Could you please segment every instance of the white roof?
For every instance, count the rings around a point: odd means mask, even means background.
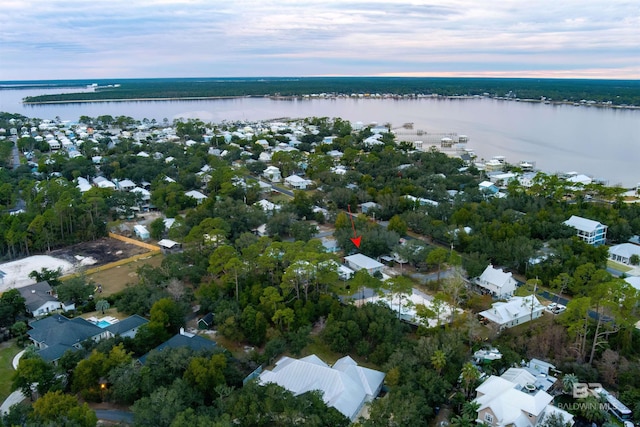
[[[640,291],[640,277],[635,276],[631,276],[623,279],[633,287],[639,291]]]
[[[185,193],[186,196],[194,198],[199,200],[206,199],[207,197],[207,196],[200,192],[196,190],[192,190],[190,191]]]
[[[143,225],[139,225],[139,224],[134,226],[134,230],[138,233],[148,233],[148,232],[147,228]]]
[[[515,383],[506,378],[492,375],[483,383],[476,390],[480,396],[474,400],[480,405],[479,411],[489,407],[497,418],[496,425],[506,425],[513,424],[519,427],[530,427],[531,423],[524,417],[523,411],[538,416],[543,412],[553,399],[549,394],[542,390],[536,390],[530,393],[525,390],[517,383]]]
[[[347,262],[358,266],[362,269],[372,269],[379,268],[383,267],[383,264],[365,255],[358,253],[344,258]]]
[[[564,222],[564,224],[582,231],[588,232],[592,232],[598,229],[603,227],[603,225],[596,221],[584,218],[578,216],[572,215],[568,220]]]
[[[630,243],[624,243],[622,244],[616,245],[609,248],[609,252],[610,256],[613,255],[617,255],[625,258],[629,258],[633,255],[640,255],[640,246]]]
[[[530,295],[525,297],[512,297],[508,302],[497,302],[492,304],[492,308],[478,313],[482,316],[497,324],[502,325],[511,322],[512,320],[529,316],[533,313],[544,310],[544,307],[535,296]]]
[[[365,401],[371,400],[383,381],[385,373],[358,366],[351,358],[347,356],[339,360],[331,367],[314,355],[310,355],[301,359],[296,359],[284,357],[277,362],[275,368],[271,371],[266,370],[259,376],[261,384],[274,383],[279,385],[290,391],[296,396],[312,390],[318,390],[322,392],[324,402],[329,406],[333,407],[352,420],[354,420]]]
[[[286,178],[285,177],[285,181],[292,183],[309,183],[310,181],[301,177],[297,175],[293,174]]]
[[[480,281],[490,283],[501,289],[512,279],[512,273],[508,272],[505,272],[501,269],[495,269],[492,265],[488,265],[480,277]]]
[[[139,187],[135,187],[130,191],[136,193],[140,193],[143,198],[150,198],[151,194],[151,192],[143,188]]]
[[[164,247],[170,249],[177,245],[179,245],[179,243],[169,239],[163,239],[159,241],[158,240],[158,245],[162,247]]]
[[[132,181],[128,179],[124,179],[124,180],[118,182],[118,186],[122,188],[127,187],[135,187],[136,184]]]
[[[81,192],[85,192],[92,188],[88,180],[82,177],[78,177],[77,180],[77,186]]]
[[[262,199],[253,204],[259,206],[265,211],[272,211],[278,209],[278,205],[275,204],[265,199]]]

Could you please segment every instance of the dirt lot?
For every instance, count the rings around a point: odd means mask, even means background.
[[[102,296],[108,296],[116,293],[122,290],[129,284],[138,284],[137,269],[144,264],[148,264],[154,267],[159,267],[164,257],[160,254],[141,258],[133,262],[106,270],[99,271],[86,277],[96,284],[101,284],[103,288]]]
[[[98,266],[136,255],[148,252],[148,249],[107,237],[93,241],[85,242],[52,251],[49,255],[54,257],[63,259],[75,265],[83,258],[88,258],[92,261],[85,263],[89,268]]]

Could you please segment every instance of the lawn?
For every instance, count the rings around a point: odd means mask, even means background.
[[[13,376],[14,370],[12,365],[12,361],[15,355],[21,351],[22,349],[16,346],[15,339],[8,341],[0,344],[0,402],[3,402],[11,392],[11,381]]]
[[[607,262],[607,267],[608,267],[621,272],[627,272],[633,269],[633,267],[620,263],[616,262],[612,260],[608,259]]]
[[[158,268],[164,258],[162,254],[157,254],[142,258],[130,263],[94,273],[88,276],[92,281],[103,286],[103,291],[101,295],[105,297],[119,292],[125,288],[127,284],[134,284],[138,282],[137,275],[137,269],[144,264],[148,264]]]

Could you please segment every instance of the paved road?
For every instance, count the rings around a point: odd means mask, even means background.
[[[8,413],[11,406],[12,406],[21,402],[26,398],[20,390],[16,390],[7,397],[0,407],[0,414],[4,414]]]

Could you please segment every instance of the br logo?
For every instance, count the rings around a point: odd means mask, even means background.
[[[602,388],[601,383],[578,383],[573,383],[572,394],[573,398],[577,399],[584,398],[588,397],[590,394],[590,390],[601,390]]]

